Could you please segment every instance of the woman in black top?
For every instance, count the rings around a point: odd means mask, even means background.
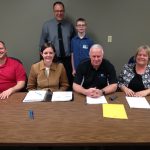
[[[146,45],[142,46],[140,46],[137,50],[136,54],[135,55],[135,63],[127,64],[124,65],[123,70],[122,70],[120,75],[119,76],[119,86],[122,91],[128,96],[146,96],[150,94],[150,67],[149,63],[150,53],[150,47]]]

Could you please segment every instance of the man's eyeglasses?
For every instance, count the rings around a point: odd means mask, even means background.
[[[55,13],[64,13],[64,10],[54,10]]]

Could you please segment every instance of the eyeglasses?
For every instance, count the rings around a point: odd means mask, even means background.
[[[54,10],[55,13],[64,13],[64,10]]]
[[[79,27],[85,27],[87,25],[83,24],[79,24],[75,26]]]

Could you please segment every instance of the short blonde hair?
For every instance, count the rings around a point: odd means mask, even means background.
[[[148,62],[149,64],[150,58],[150,47],[147,45],[143,45],[139,47],[138,48],[136,52],[135,57],[136,58],[139,52],[144,49],[148,55],[149,61]]]

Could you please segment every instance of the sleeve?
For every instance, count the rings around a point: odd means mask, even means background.
[[[123,67],[123,68],[120,73],[118,77],[118,84],[120,88],[122,85],[126,85],[124,78],[126,75],[125,74],[127,66],[126,63]]]
[[[42,28],[42,31],[40,39],[40,45],[39,43],[40,47],[46,42],[47,42],[48,38],[47,24],[45,23]]]
[[[94,43],[94,41],[92,40],[90,40],[90,49],[91,47]]]
[[[18,62],[15,63],[17,63],[16,68],[16,81],[26,81],[26,72],[22,64]]]
[[[73,39],[71,39],[71,53],[73,53]]]
[[[64,91],[68,89],[67,88],[69,87],[69,85],[67,77],[66,71],[62,63],[62,68],[60,78],[60,90]]]
[[[75,36],[77,35],[75,28],[71,23],[71,29],[72,29],[71,33],[72,31],[71,35],[71,39]]]
[[[113,65],[113,63],[112,65],[109,61],[108,63],[108,67],[105,68],[109,68],[108,71],[108,80],[109,84],[112,84],[117,83],[117,77],[115,67]]]
[[[28,79],[27,89],[30,90],[37,89],[37,75],[34,68],[34,65],[32,65],[30,71]]]

